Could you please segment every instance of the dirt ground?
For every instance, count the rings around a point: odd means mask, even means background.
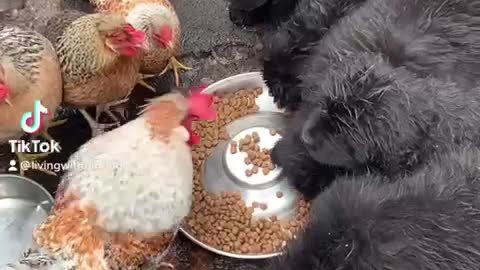
[[[261,47],[254,30],[241,29],[232,25],[228,19],[228,14],[224,0],[211,0],[212,6],[205,7],[203,0],[172,0],[181,20],[184,33],[182,61],[194,69],[182,73],[182,84],[185,88],[192,84],[205,83],[211,83],[226,77],[240,73],[260,70],[259,60]],[[249,270],[264,269],[268,262],[262,260],[256,261],[245,261],[218,256],[199,247],[180,235],[171,251],[170,260],[175,266],[177,270]],[[89,12],[93,9],[83,0],[53,0],[27,0],[27,7],[19,12],[3,14],[0,19],[3,23],[9,23],[43,32],[45,24],[48,18],[63,8],[74,8]],[[53,162],[65,162],[71,154],[81,145],[89,139],[90,130],[82,116],[74,111],[64,111],[63,116],[69,120],[64,125],[51,129],[50,134],[62,145],[62,153],[52,155],[46,159]],[[60,178],[33,171],[28,171],[27,176],[37,181],[53,193],[56,189]],[[134,90],[129,106],[130,116],[136,112],[135,107],[143,103],[145,99],[154,96],[151,91],[139,87]],[[167,74],[161,78],[154,78],[151,82],[157,90],[157,95],[170,91],[173,87],[173,74]],[[10,161],[14,157],[8,145],[0,145],[0,173],[6,172]]]

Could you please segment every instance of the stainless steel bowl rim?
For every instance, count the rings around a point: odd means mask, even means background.
[[[36,187],[44,193],[49,199],[52,204],[54,202],[54,198],[53,197],[44,187],[33,180],[29,178],[23,176],[12,174],[0,174],[0,178],[8,177],[9,178],[15,178],[23,180],[30,183],[31,184]]]
[[[185,229],[183,223],[180,227],[180,231],[188,238],[195,243],[201,247],[219,255],[233,258],[242,259],[265,259],[274,257],[278,256],[282,254],[281,252],[277,252],[268,254],[239,254],[227,252],[213,247],[202,242],[197,239],[186,229]],[[210,85],[202,91],[205,93],[212,93],[219,89],[220,85],[226,84],[230,81],[234,81],[238,80],[247,79],[250,77],[262,77],[261,72],[250,72],[246,73],[243,73],[228,77],[218,81]]]

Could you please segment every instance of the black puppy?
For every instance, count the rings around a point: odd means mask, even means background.
[[[314,48],[316,43],[320,41],[341,18],[350,14],[363,5],[368,0],[300,0],[295,10],[288,20],[280,25],[278,29],[267,35],[264,39],[265,46],[263,64],[263,77],[269,89],[270,93],[279,107],[284,107],[290,110],[295,110],[300,100],[300,91],[298,87],[300,80],[299,76],[308,68],[305,64],[310,57],[315,53]]]
[[[266,54],[268,59],[264,64],[264,77],[275,99],[280,106],[295,109],[301,100],[302,89],[299,85],[304,74],[315,74],[325,71],[332,61],[331,55],[341,53],[349,56],[360,52],[372,52],[386,55],[393,66],[404,66],[421,77],[432,75],[442,79],[454,81],[463,87],[470,87],[478,82],[480,75],[480,0],[429,0],[421,1],[399,0],[369,0],[360,5],[358,1],[334,1],[342,6],[330,10],[334,11],[331,15],[340,16],[348,14],[335,23],[314,20],[323,16],[304,16],[300,11],[297,18],[292,17],[291,27],[284,26],[276,35],[270,45],[275,49],[268,49]],[[307,45],[309,41],[319,41],[319,45]],[[324,10],[329,11],[329,9],[319,5]],[[311,75],[308,80],[316,77]]]
[[[412,171],[423,162],[428,161],[430,154],[458,141],[473,140],[480,124],[478,114],[480,89],[476,88],[480,75],[480,1],[434,0],[417,1],[397,0],[370,0],[349,16],[343,18],[322,40],[302,70],[301,82],[296,87],[302,91],[288,93],[288,99],[295,94],[303,100],[294,120],[296,127],[288,129],[290,133],[272,151],[273,159],[296,185],[313,194],[332,181],[331,176],[319,181],[318,175],[332,175],[332,171],[322,172],[326,165],[338,167],[357,174],[372,170],[392,177]],[[301,164],[310,164],[304,171]],[[305,149],[302,155],[298,154],[298,149]],[[285,93],[277,98],[286,99]]]
[[[477,270],[480,264],[480,151],[476,149],[463,148],[449,154],[401,181],[387,183],[381,176],[365,175],[356,179],[350,178],[339,179],[313,201],[311,219],[304,232],[294,241],[287,245],[287,252],[279,258],[274,260],[270,269],[275,270],[370,270],[374,269],[405,270],[419,269],[428,270]]]
[[[304,87],[304,101],[301,108],[295,112],[285,135],[275,146],[272,151],[272,160],[281,166],[283,171],[298,189],[310,198],[332,181],[332,171],[328,169],[326,175],[322,177],[327,166],[338,168],[358,175],[370,170],[392,178],[414,171],[431,159],[432,155],[443,151],[452,145],[463,142],[478,142],[478,132],[480,128],[480,88],[463,89],[452,83],[446,82],[433,78],[419,78],[405,67],[394,67],[381,55],[366,53],[348,57],[331,64],[328,71],[311,78]]]
[[[229,0],[229,15],[232,22],[237,25],[242,26],[253,26],[261,23],[265,23],[271,26],[274,26],[288,19],[288,18],[293,12],[297,3],[300,0]]]

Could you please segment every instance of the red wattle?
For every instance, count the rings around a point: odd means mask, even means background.
[[[190,146],[195,145],[200,143],[200,136],[197,132],[193,131],[189,131],[190,135],[188,143]]]

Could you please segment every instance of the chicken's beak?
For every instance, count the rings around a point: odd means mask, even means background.
[[[13,105],[9,99],[7,98],[4,99],[4,100],[9,106],[13,107]]]
[[[140,48],[142,49],[140,50],[146,51],[150,50],[150,46],[148,41],[147,40],[142,43],[141,44]]]

